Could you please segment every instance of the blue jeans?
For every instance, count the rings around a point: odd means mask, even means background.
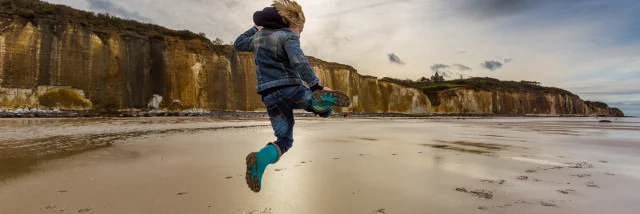
[[[294,140],[293,137],[293,128],[295,123],[293,111],[295,109],[303,109],[309,112],[314,112],[314,114],[318,114],[312,110],[311,106],[312,104],[312,91],[303,85],[298,85],[280,89],[267,94],[263,98],[263,102],[266,106],[268,115],[277,140],[273,143],[279,146],[281,151],[281,155],[288,151],[292,146]],[[327,112],[319,114],[321,117],[327,117],[331,115],[332,109]]]

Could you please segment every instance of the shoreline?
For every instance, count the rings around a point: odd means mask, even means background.
[[[138,117],[195,117],[199,116],[218,117],[224,118],[227,117],[248,118],[267,117],[267,112],[217,111],[192,110],[171,112],[167,111],[108,111],[86,110],[29,110],[25,111],[17,110],[2,110],[0,113],[0,118],[97,118],[115,118]],[[577,117],[591,118],[608,117],[614,117],[616,116],[602,115],[558,115],[536,114],[484,114],[462,113],[426,113],[420,114],[398,113],[378,113],[356,112],[337,112],[330,117],[344,117],[343,114],[351,114],[351,117],[363,118],[364,117],[381,117],[404,118],[463,117],[480,118],[503,117],[526,118],[554,118]],[[306,113],[294,112],[295,117],[317,117],[311,113]],[[634,118],[635,116],[616,117],[617,118]]]

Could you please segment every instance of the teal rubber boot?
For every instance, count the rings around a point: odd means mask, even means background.
[[[328,102],[312,100],[312,106],[313,110],[319,113],[323,113],[329,111],[333,106],[332,102]]]
[[[258,152],[254,152],[249,154],[246,158],[247,169],[246,176],[246,181],[250,189],[255,192],[259,192],[261,189],[261,183],[264,172],[269,164],[272,164],[278,161],[280,152],[275,144],[270,143]]]
[[[328,111],[334,106],[342,107],[346,107],[350,105],[349,97],[345,94],[339,91],[330,91],[321,90],[315,91],[312,95],[312,109],[319,113],[323,113]]]

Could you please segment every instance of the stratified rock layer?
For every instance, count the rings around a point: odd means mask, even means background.
[[[514,91],[498,89],[494,89],[487,91],[476,91],[469,89],[456,88],[439,92],[438,96],[440,104],[435,106],[433,112],[440,113],[457,113],[480,114],[532,114],[555,115],[609,115],[610,108],[606,106],[602,107],[587,104],[576,95],[561,93],[548,93],[533,91]]]
[[[0,108],[111,109],[143,109],[154,107],[173,110],[188,109],[202,109],[218,111],[264,111],[264,106],[255,91],[256,86],[255,69],[251,53],[238,53],[229,46],[215,46],[199,39],[185,40],[175,37],[146,36],[97,31],[80,24],[50,22],[46,19],[31,20],[5,15],[0,18],[2,32],[0,36]],[[348,93],[353,99],[353,106],[337,110],[342,111],[390,113],[426,113],[431,105],[425,95],[419,90],[379,81],[374,77],[360,76],[356,70],[348,66],[325,62],[309,57],[314,69],[324,85]],[[73,105],[66,101],[41,103],[39,98],[49,90],[64,87],[74,91],[90,102],[85,105]]]
[[[88,110],[123,110],[160,109],[173,110],[196,109],[216,111],[265,111],[259,95],[255,93],[256,83],[254,60],[251,53],[239,53],[230,46],[217,46],[197,38],[188,40],[173,36],[141,35],[137,33],[122,33],[93,28],[79,23],[54,21],[45,18],[27,19],[14,15],[0,14],[0,109],[32,108]],[[456,88],[439,92],[436,100],[431,100],[419,90],[379,80],[375,77],[361,75],[352,67],[308,57],[323,86],[346,92],[352,99],[352,106],[337,111],[384,113],[504,114],[591,115],[624,115],[620,110],[588,104],[575,95],[529,91],[512,91],[497,89],[484,91]]]

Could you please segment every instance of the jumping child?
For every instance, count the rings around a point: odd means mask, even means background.
[[[269,143],[259,151],[250,153],[246,158],[246,182],[252,191],[257,192],[261,190],[262,177],[266,168],[269,164],[274,164],[291,148],[294,141],[293,134],[294,118],[293,109],[303,109],[325,118],[331,115],[333,106],[346,107],[350,105],[349,97],[345,94],[320,85],[319,81],[300,47],[300,35],[304,27],[305,17],[300,5],[292,0],[274,0],[272,5],[254,13],[253,20],[255,25],[238,37],[234,43],[234,48],[239,51],[253,52],[256,66],[257,91],[266,107],[274,133],[277,138],[275,142]],[[304,86],[305,81],[309,87]]]

